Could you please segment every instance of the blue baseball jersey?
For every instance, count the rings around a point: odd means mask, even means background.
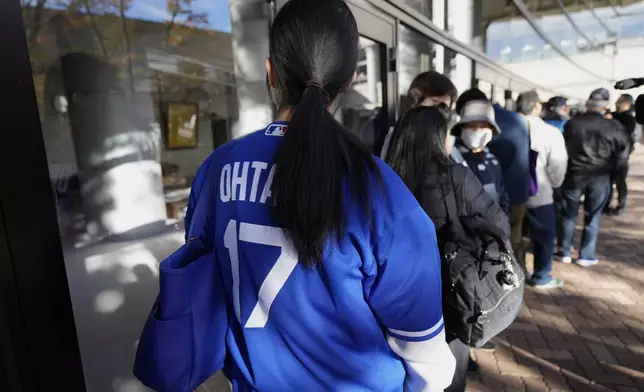
[[[235,391],[393,391],[403,391],[403,385],[411,391],[440,391],[448,385],[453,373],[453,359],[446,344],[443,330],[440,257],[433,224],[401,180],[386,164],[375,158],[385,186],[374,175],[371,182],[372,208],[372,225],[358,202],[346,194],[346,232],[343,241],[328,240],[321,265],[313,268],[303,266],[288,239],[271,212],[271,187],[276,168],[274,159],[288,127],[286,122],[274,122],[264,129],[226,144],[214,151],[203,164],[195,178],[186,219],[186,227],[190,226],[196,201],[205,188],[212,202],[211,234],[225,289],[229,313],[224,372],[231,381]]]

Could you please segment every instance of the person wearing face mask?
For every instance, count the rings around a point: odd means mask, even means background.
[[[514,253],[521,265],[525,265],[525,247],[523,235],[523,226],[526,210],[526,204],[530,194],[529,180],[530,176],[530,167],[529,163],[530,147],[527,125],[524,119],[519,114],[501,107],[499,104],[493,104],[495,120],[501,132],[498,136],[494,137],[488,148],[498,159],[503,171],[505,188],[509,201],[509,218],[511,229],[511,240]],[[488,99],[481,90],[474,88],[462,93],[456,102],[456,111],[460,113],[467,102]]]
[[[456,138],[454,147],[463,157],[463,164],[469,167],[477,177],[486,191],[499,205],[504,212],[508,215],[509,201],[505,189],[502,169],[497,157],[488,150],[486,146],[492,139],[494,135],[501,133],[495,121],[494,109],[488,101],[476,100],[465,103],[461,112],[461,119],[452,129],[452,133]]]
[[[455,217],[451,217],[447,206],[451,200],[460,218],[479,217],[485,224],[478,229],[485,227],[498,230],[506,243],[509,239],[509,221],[505,218],[498,205],[488,194],[472,171],[463,165],[454,163],[447,152],[444,143],[448,130],[448,119],[438,105],[431,107],[420,106],[408,110],[397,123],[392,138],[391,147],[385,159],[416,197],[423,209],[434,223],[440,250],[446,242],[455,240],[464,248],[483,250],[470,243],[462,225],[454,226],[450,223]],[[479,367],[469,358],[470,347],[458,339],[454,331],[447,327],[446,334],[447,341],[456,361],[456,370],[450,386],[445,392],[463,392],[466,388],[468,370],[475,370]],[[490,341],[477,350],[494,351],[494,343]],[[450,284],[444,280],[443,285]]]
[[[458,117],[452,108],[454,102],[457,95],[457,89],[448,77],[435,71],[428,71],[419,74],[414,78],[409,88],[406,96],[402,97],[404,111],[409,109],[421,106],[436,107],[445,115],[447,120],[449,129],[458,122]],[[457,163],[462,161],[462,156],[453,148],[454,139],[451,135],[447,135],[445,142],[445,147],[452,160]],[[381,145],[380,151],[380,156],[383,160],[388,152],[394,128],[391,127],[381,143],[376,143],[376,146]]]

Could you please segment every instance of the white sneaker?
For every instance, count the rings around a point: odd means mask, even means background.
[[[592,266],[597,265],[599,261],[596,259],[589,260],[587,259],[577,259],[574,263],[582,267],[588,267]]]
[[[560,262],[564,264],[571,264],[572,262],[572,258],[569,256],[563,256],[559,258]]]

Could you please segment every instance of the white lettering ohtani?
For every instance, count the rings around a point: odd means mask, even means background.
[[[271,188],[276,165],[272,165],[268,171],[269,163],[258,161],[248,161],[240,162],[236,161],[224,165],[221,169],[219,194],[220,200],[225,203],[232,201],[246,201],[254,203],[259,202],[265,204],[271,196]]]

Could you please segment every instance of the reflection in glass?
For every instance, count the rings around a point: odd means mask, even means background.
[[[230,14],[228,0],[24,0],[22,10],[51,179],[56,192],[59,222],[76,325],[88,390],[103,392],[144,391],[131,374],[137,338],[158,290],[157,263],[183,243],[183,218],[192,181],[200,164],[214,148],[229,139],[231,123],[237,118],[237,93],[233,69]]]
[[[452,80],[455,76],[456,62],[456,57],[457,53],[449,48],[445,48],[444,66],[444,70],[443,74]]]
[[[383,85],[381,64],[383,48],[381,44],[364,37],[360,37],[359,46],[359,57],[356,71],[357,77],[352,87],[341,100],[341,110],[337,111],[337,116],[344,126],[358,135],[368,148],[373,149],[382,132],[383,124],[386,133],[386,110],[383,106]]]
[[[406,26],[401,24],[399,29],[397,62],[398,68],[398,88],[401,101],[401,107],[403,111],[409,107],[405,100],[409,87],[416,76],[421,73],[430,70],[433,57],[432,44],[429,39],[416,31]]]
[[[431,19],[432,17],[432,0],[404,0],[403,3],[408,6],[419,12],[423,15]],[[436,0],[439,1],[441,0]]]

